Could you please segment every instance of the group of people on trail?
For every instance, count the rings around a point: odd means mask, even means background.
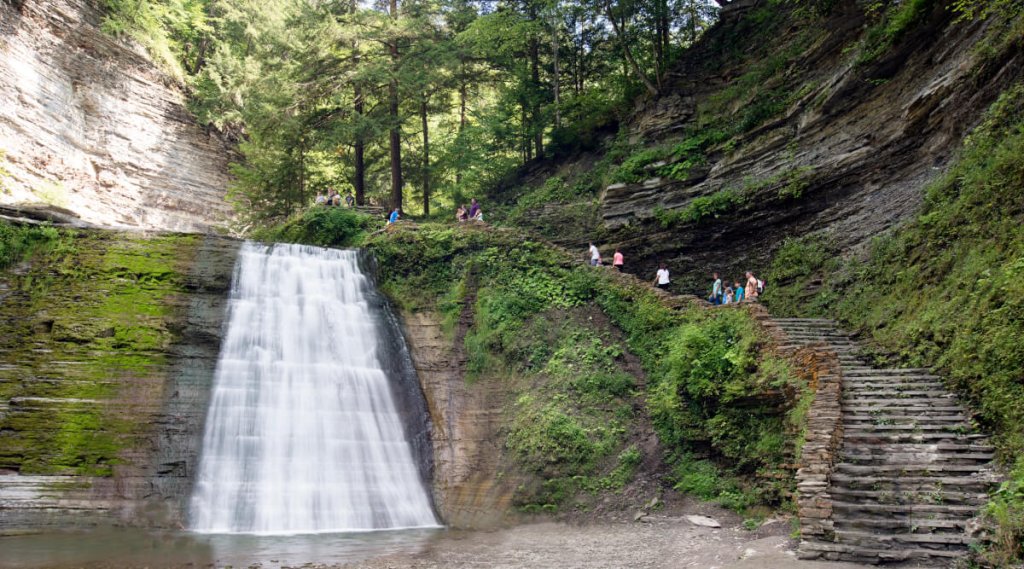
[[[354,207],[355,201],[351,191],[348,191],[344,197],[333,188],[328,188],[326,193],[321,192],[316,195],[315,200],[315,205],[326,206],[341,206],[343,202],[348,207]]]
[[[588,253],[590,257],[590,262],[591,266],[602,266],[602,258],[598,248],[594,245],[593,241],[589,243]],[[622,271],[624,264],[624,257],[619,249],[615,249],[611,266],[618,271]]]
[[[708,298],[709,302],[716,305],[729,304],[757,300],[764,289],[764,282],[754,276],[752,272],[746,271],[744,281],[734,281],[733,286],[727,286],[717,272],[713,273],[713,281],[711,294]],[[670,272],[665,262],[660,262],[652,284],[659,289],[667,290],[671,283]],[[591,266],[599,266],[603,265],[601,254],[597,246],[593,242],[589,242],[588,247],[589,262]],[[624,257],[619,249],[615,249],[613,257],[612,266],[615,270],[622,271],[624,266]]]
[[[458,222],[473,221],[483,221],[483,213],[481,208],[476,199],[472,198],[469,206],[465,205],[460,205],[456,212],[456,219]]]
[[[764,281],[754,276],[752,272],[746,271],[744,281],[734,281],[733,286],[723,285],[723,281],[717,272],[712,273],[713,281],[711,293],[707,299],[711,304],[720,305],[737,303],[745,301],[756,301],[764,289]]]

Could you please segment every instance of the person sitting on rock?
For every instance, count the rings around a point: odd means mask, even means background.
[[[475,219],[480,209],[480,206],[475,198],[471,198],[471,203],[468,212],[469,219]]]
[[[464,205],[460,205],[456,211],[456,219],[458,222],[462,222],[466,221],[467,217],[468,217],[466,209]]]
[[[388,219],[388,225],[395,224],[400,218],[400,210],[396,207],[391,213]]]
[[[478,205],[476,212],[472,217],[472,221],[483,222],[484,220],[484,215],[483,217],[482,207],[481,209]]]

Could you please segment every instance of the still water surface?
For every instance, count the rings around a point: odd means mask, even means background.
[[[263,569],[275,569],[281,567],[300,567],[307,564],[332,565],[358,561],[395,553],[415,554],[426,549],[428,545],[444,534],[445,530],[427,529],[333,534],[315,534],[288,536],[211,535],[182,532],[159,532],[120,528],[71,533],[41,534],[0,538],[0,568],[115,568],[224,567],[245,568],[258,564]]]

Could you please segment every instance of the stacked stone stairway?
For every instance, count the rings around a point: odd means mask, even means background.
[[[833,532],[805,538],[800,547],[801,557],[878,563],[909,560],[945,563],[965,555],[972,540],[969,527],[997,480],[991,465],[994,451],[986,436],[975,432],[968,412],[937,376],[925,369],[880,369],[858,358],[858,346],[829,319],[774,319],[787,336],[785,348],[793,349],[822,344],[835,353],[840,363],[842,390],[841,410],[842,442],[828,485]]]

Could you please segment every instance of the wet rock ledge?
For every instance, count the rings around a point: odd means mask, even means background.
[[[239,242],[221,237],[177,234],[148,235],[84,230],[63,237],[54,247],[0,274],[0,532],[106,524],[175,527],[182,523],[191,477],[197,462],[207,401],[222,337],[222,325]]]

